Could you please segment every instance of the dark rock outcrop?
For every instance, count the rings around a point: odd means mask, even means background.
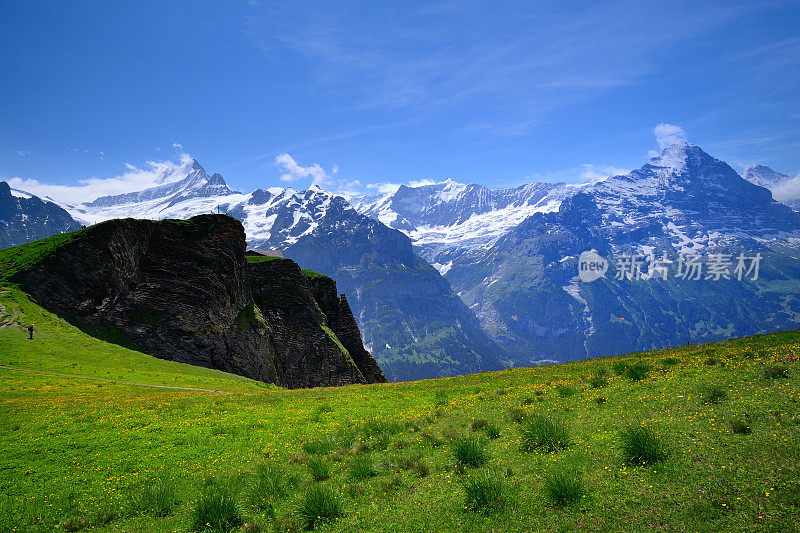
[[[15,280],[40,304],[75,323],[107,331],[157,357],[207,367],[294,388],[373,382],[379,379],[366,378],[328,324],[327,319],[315,301],[307,278],[294,262],[287,260],[248,265],[245,256],[245,234],[241,223],[226,215],[201,215],[185,221],[112,220],[83,230],[32,268],[17,275]]]
[[[314,296],[321,309],[327,318],[329,326],[347,350],[364,377],[369,382],[387,382],[384,373],[370,353],[364,348],[361,334],[344,293],[338,296],[335,281],[331,278],[321,275],[312,275],[309,279]]]
[[[315,293],[311,279],[327,279],[332,285],[332,290],[318,292],[323,301],[335,296],[335,285],[331,279],[317,274],[306,275],[294,261],[281,258],[264,258],[265,260],[249,264],[249,280],[255,302],[262,311],[270,327],[272,338],[279,354],[284,354],[286,380],[290,387],[306,387],[339,385],[386,381],[382,373],[370,372],[367,376],[362,372],[363,354],[376,366],[370,354],[364,350],[357,328],[358,341],[357,345],[349,338],[343,339],[338,336],[324,309],[330,307],[315,299]],[[362,365],[358,365],[353,355],[362,359]]]

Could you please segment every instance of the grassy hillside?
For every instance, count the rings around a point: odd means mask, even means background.
[[[720,343],[552,366],[408,383],[288,391],[224,373],[160,360],[89,336],[30,302],[17,288],[7,284],[0,289],[0,366],[0,531],[188,531],[221,522],[246,531],[298,530],[313,525],[320,531],[474,531],[587,530],[642,531],[795,530],[800,511],[800,367],[800,332],[788,332]],[[632,435],[633,461],[626,457],[622,433],[643,426],[653,429],[654,442],[645,435]],[[13,322],[37,324],[35,340]],[[146,387],[141,384],[216,390],[221,392]],[[326,514],[339,515],[333,521],[313,521]]]

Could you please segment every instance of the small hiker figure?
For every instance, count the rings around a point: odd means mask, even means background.
[[[29,339],[32,340],[33,340],[34,328],[34,327],[35,326],[31,325],[26,329],[28,329],[29,335]]]

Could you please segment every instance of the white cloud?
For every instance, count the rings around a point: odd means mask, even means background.
[[[593,184],[603,181],[609,177],[617,175],[623,175],[628,174],[631,170],[610,166],[601,167],[591,164],[582,164],[583,169],[580,173],[579,176],[582,182]]]
[[[293,182],[305,179],[311,178],[312,184],[322,186],[330,181],[330,177],[324,169],[317,163],[304,167],[298,164],[295,159],[286,153],[282,153],[275,157],[275,164],[282,168],[284,173],[280,176],[280,180],[286,182]]]
[[[788,179],[771,188],[775,200],[780,201],[787,201],[800,199],[800,173],[798,175],[790,179]]]
[[[345,181],[347,180],[338,180],[332,192],[344,197],[348,200],[353,197],[362,194],[361,185],[360,180]]]
[[[275,163],[284,171],[279,180],[286,182],[294,182],[310,178],[312,184],[344,197],[348,199],[361,193],[361,182],[357,180],[348,180],[336,177],[340,169],[338,165],[334,164],[329,174],[320,164],[314,163],[308,166],[302,166],[291,156],[287,153],[282,153],[275,157]]]
[[[397,191],[401,184],[396,183],[384,182],[375,183],[367,184],[366,188],[374,191],[381,195],[389,195],[393,194]]]
[[[91,201],[101,196],[121,194],[140,190],[172,181],[171,173],[176,170],[183,164],[191,160],[191,156],[184,153],[179,153],[179,162],[171,161],[148,161],[143,169],[130,164],[125,164],[126,171],[121,175],[109,178],[92,178],[79,180],[77,185],[58,185],[41,182],[35,179],[27,179],[15,177],[8,180],[11,187],[45,198],[49,198],[60,203],[73,205]]]
[[[12,151],[18,155],[18,156],[23,157],[30,155],[32,152],[29,150],[22,150],[12,149]]]
[[[392,195],[398,190],[403,183],[385,182],[379,182],[377,183],[366,184],[366,188],[372,190],[381,195]],[[445,182],[443,180],[439,181],[435,181],[430,179],[419,179],[415,180],[409,180],[404,184],[413,188]]]
[[[437,183],[441,183],[442,182],[437,182],[433,180],[427,179],[420,179],[418,180],[411,180],[408,182],[408,186],[414,188],[424,186],[433,185]]]
[[[656,137],[659,147],[662,150],[670,145],[682,142],[686,142],[686,132],[679,126],[666,123],[661,123],[654,127],[653,132]]]

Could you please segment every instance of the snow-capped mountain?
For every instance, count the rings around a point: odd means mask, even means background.
[[[71,218],[69,213],[54,203],[44,201],[35,196],[20,190],[13,189],[5,182],[0,182],[0,249],[26,243],[56,234],[74,230],[80,228],[80,224]]]
[[[676,143],[632,172],[580,185],[537,183],[496,190],[451,181],[417,187],[401,186],[389,194],[345,199],[314,186],[304,191],[278,188],[242,193],[231,190],[219,174],[209,176],[194,159],[171,169],[145,190],[64,206],[78,221],[93,222],[117,217],[186,218],[203,212],[223,212],[242,220],[251,247],[280,249],[304,266],[332,276],[347,294],[368,346],[391,379],[414,379],[500,367],[500,358],[523,364],[610,354],[800,326],[800,215],[778,201],[762,183],[776,191],[794,183],[788,176],[754,167],[742,178],[730,166],[689,143]],[[700,254],[706,267],[712,254],[762,256],[760,279],[689,280],[655,276],[650,264],[655,257],[666,260],[662,268],[679,268],[684,254]],[[609,261],[608,275],[589,284],[578,279],[578,256],[592,249]],[[628,253],[645,259],[631,276],[616,277],[618,259]]]
[[[114,218],[187,218],[202,213],[219,212],[228,214],[242,221],[250,248],[279,249],[302,266],[331,276],[345,293],[363,334],[365,344],[391,380],[419,379],[502,368],[499,355],[503,352],[482,330],[474,314],[469,311],[438,272],[415,254],[407,236],[357,212],[342,198],[313,185],[303,192],[287,188],[259,189],[247,194],[231,190],[219,174],[209,175],[195,159],[159,177],[158,185],[140,191],[104,197],[78,205],[64,205],[77,219],[92,223]]]
[[[467,305],[477,314],[485,330],[523,364],[547,358],[561,360],[651,348],[800,326],[800,215],[774,200],[768,190],[745,181],[729,166],[692,145],[683,143],[671,146],[637,170],[574,191],[562,203],[557,212],[535,214],[503,236],[478,261],[455,263],[445,276]],[[756,281],[732,279],[662,279],[658,274],[672,268],[675,275],[683,253],[701,256],[706,268],[713,254],[725,254],[728,262],[741,253],[749,257],[762,254],[761,277]],[[578,278],[578,259],[581,253],[593,249],[610,262],[609,275],[590,284]],[[641,269],[631,279],[616,279],[618,258],[634,254],[641,259]],[[661,270],[649,270],[653,257],[666,259]]]
[[[390,227],[401,230],[409,236],[421,255],[444,274],[458,260],[465,254],[472,256],[489,248],[503,235],[534,213],[555,211],[571,188],[561,183],[533,183],[511,188],[493,190],[480,185],[459,183],[448,179],[444,182],[416,187],[402,185],[394,192],[384,195],[362,196],[351,200],[353,207],[360,212],[379,220]]]
[[[231,190],[219,174],[208,175],[201,165],[194,159],[189,159],[176,168],[165,171],[158,179],[159,185],[142,190],[118,195],[100,197],[93,201],[77,205],[63,204],[75,219],[91,224],[123,216],[128,217],[154,219],[177,218],[188,218],[198,214],[215,212],[220,205],[244,200],[246,196]]]
[[[139,191],[118,195],[100,197],[93,201],[77,205],[63,205],[75,218],[87,223],[94,223],[115,218],[128,217],[151,219],[175,218],[183,219],[200,214],[216,212],[226,213],[240,220],[245,227],[249,246],[256,248],[284,248],[311,232],[325,215],[334,195],[313,184],[307,191],[297,191],[291,188],[271,188],[267,190],[259,189],[247,194],[231,190],[221,175],[217,173],[210,176],[194,158],[180,166],[165,173],[159,180],[162,184]]]
[[[765,165],[758,164],[746,167],[743,178],[754,184],[768,189],[785,181],[791,178],[789,175],[778,172]]]
[[[752,183],[768,189],[773,192],[775,198],[789,206],[796,211],[800,211],[800,178],[793,178],[786,174],[776,171],[765,165],[754,165],[746,168],[743,177]]]

